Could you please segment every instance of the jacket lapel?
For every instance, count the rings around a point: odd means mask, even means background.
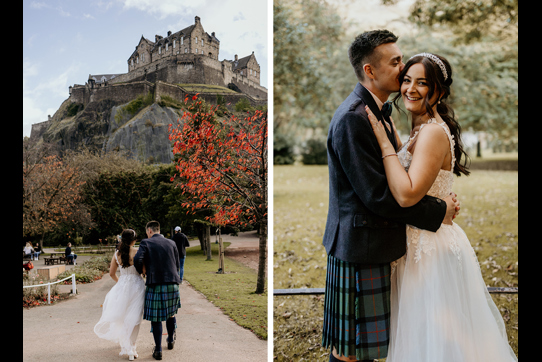
[[[365,104],[368,105],[371,110],[375,115],[383,124],[389,139],[393,146],[397,151],[398,145],[394,133],[389,130],[384,120],[384,116],[383,116],[381,111],[375,101],[373,97],[369,91],[359,83],[358,83],[355,89],[355,91],[360,97]],[[387,120],[391,126],[391,120]]]

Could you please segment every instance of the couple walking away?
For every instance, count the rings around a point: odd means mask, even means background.
[[[179,288],[180,281],[180,261],[178,248],[173,241],[165,238],[160,234],[160,223],[152,221],[145,227],[148,238],[142,241],[138,251],[135,246],[137,236],[134,230],[125,230],[122,235],[122,241],[112,260],[110,275],[117,283],[107,295],[103,307],[102,318],[95,327],[95,332],[100,338],[120,344],[121,348],[120,356],[128,356],[131,361],[138,357],[137,348],[137,340],[141,324],[143,319],[152,322],[152,331],[156,346],[153,352],[153,357],[157,360],[162,360],[162,344],[163,322],[166,322],[168,337],[167,341],[169,350],[175,349],[177,322],[175,316],[181,307]],[[116,274],[119,267],[121,268],[120,279]],[[146,284],[142,276],[146,276]]]
[[[330,361],[370,361],[387,358],[387,362],[425,362],[518,361],[508,343],[504,322],[485,285],[476,255],[465,233],[453,220],[460,208],[452,189],[455,175],[469,175],[461,139],[461,129],[447,100],[453,80],[451,66],[443,56],[427,53],[416,54],[405,63],[395,35],[385,29],[360,34],[350,47],[349,56],[359,82],[351,94],[338,109],[330,125],[328,143],[330,182],[330,207],[324,241],[328,256],[323,345],[331,350]],[[400,92],[394,101],[402,99],[413,120],[411,138],[402,146],[391,117],[391,103],[386,101],[394,92]]]

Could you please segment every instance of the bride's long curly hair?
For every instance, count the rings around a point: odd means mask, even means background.
[[[137,233],[133,230],[129,229],[123,231],[122,236],[122,240],[119,246],[119,253],[123,269],[130,267],[130,255],[131,245],[137,237]]]
[[[458,176],[465,175],[471,175],[467,165],[470,164],[470,158],[464,149],[461,136],[461,127],[456,118],[455,113],[451,106],[446,102],[451,93],[451,86],[453,82],[452,76],[453,72],[450,64],[447,59],[439,55],[433,54],[442,61],[446,68],[449,77],[445,80],[443,73],[439,66],[429,58],[420,55],[412,58],[406,63],[404,70],[400,73],[399,78],[400,83],[402,86],[405,76],[412,65],[420,63],[425,67],[425,74],[429,91],[425,101],[426,110],[432,119],[435,115],[433,111],[435,103],[431,104],[430,101],[435,93],[443,95],[435,101],[437,106],[437,112],[448,126],[456,142],[455,153],[456,161],[453,172]],[[400,92],[394,100],[396,107],[398,100],[403,96]]]

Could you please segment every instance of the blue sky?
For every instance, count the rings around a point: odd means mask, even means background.
[[[254,51],[262,69],[262,86],[268,87],[268,66],[269,48],[268,44],[269,6],[267,0],[200,0],[196,1],[176,0],[23,0],[23,136],[29,136],[32,124],[46,121],[48,115],[52,115],[69,96],[68,87],[74,84],[85,84],[90,74],[113,74],[128,72],[127,60],[134,50],[142,35],[154,42],[155,35],[167,36],[168,31],[176,32],[195,23],[195,16],[199,16],[206,33],[215,32],[221,43],[219,59],[233,59],[236,54],[243,58]]]

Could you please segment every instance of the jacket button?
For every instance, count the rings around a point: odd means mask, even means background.
[[[442,200],[441,199],[437,199],[437,203],[441,204],[442,202]]]

